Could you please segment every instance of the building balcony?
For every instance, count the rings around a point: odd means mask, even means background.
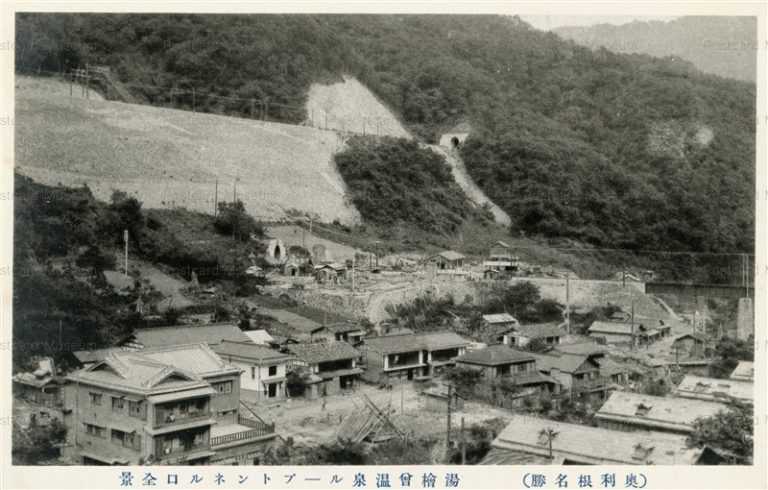
[[[211,412],[207,410],[200,412],[192,412],[182,413],[163,410],[157,410],[156,413],[154,428],[166,427],[176,424],[186,424],[194,422],[203,421],[211,418],[212,416]]]
[[[595,391],[607,389],[610,384],[610,379],[602,376],[596,378],[583,380],[574,380],[572,386],[572,391]]]
[[[270,424],[264,423],[257,420],[239,416],[238,423],[214,426],[211,431],[211,447],[215,449],[225,446],[239,445],[260,440],[274,438],[276,435],[274,423]]]
[[[180,447],[175,449],[158,447],[155,452],[155,456],[157,461],[163,464],[178,464],[197,459],[209,457],[215,454],[209,443],[200,444]]]

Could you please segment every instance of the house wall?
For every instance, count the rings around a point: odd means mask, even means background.
[[[255,399],[256,401],[267,400],[279,400],[285,398],[285,378],[287,374],[287,367],[286,362],[282,361],[261,365],[243,360],[231,360],[229,363],[243,370],[240,379],[240,387],[241,391],[248,391],[249,398]],[[268,397],[267,386],[274,383],[280,383],[275,397],[271,398]],[[269,369],[272,365],[278,369],[275,375],[269,376]]]
[[[148,456],[151,452],[151,437],[145,433],[144,427],[152,424],[151,410],[145,398],[143,402],[146,410],[144,419],[129,415],[129,402],[125,400],[123,410],[112,410],[112,396],[121,397],[126,393],[80,384],[69,384],[67,392],[67,406],[72,408],[72,413],[64,419],[68,430],[68,439],[74,446],[74,453],[84,452],[97,454],[109,458],[127,459],[130,464],[138,464],[140,458]],[[122,430],[129,429],[135,431],[137,437],[141,437],[139,449],[129,448],[113,443],[111,436],[111,430],[118,427]],[[103,437],[87,434],[85,423],[105,428]],[[101,405],[91,404],[90,393],[101,393]]]
[[[211,412],[219,423],[236,423],[239,410],[240,394],[240,375],[231,374],[233,375],[215,376],[205,379],[217,390],[217,383],[232,382],[232,388],[230,392],[224,393],[217,392],[211,396]]]
[[[229,464],[246,465],[256,465],[263,464],[264,454],[274,442],[275,437],[251,440],[243,444],[235,444],[230,446],[218,447],[215,448],[216,454],[211,457],[211,463],[224,465]]]
[[[597,332],[591,332],[589,336],[594,338],[601,337],[605,338],[607,343],[624,343],[631,344],[632,340],[632,335],[622,334],[607,333]]]

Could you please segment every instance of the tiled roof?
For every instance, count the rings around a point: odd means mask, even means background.
[[[754,384],[749,381],[743,381],[732,379],[724,379],[710,378],[691,375],[686,375],[677,387],[674,393],[676,396],[696,398],[716,401],[720,400],[725,401],[729,398],[734,398],[742,401],[751,403],[754,398]]]
[[[212,346],[213,351],[217,353],[221,358],[226,359],[233,357],[243,358],[258,362],[267,361],[274,361],[278,360],[283,361],[287,360],[291,357],[268,347],[250,342],[241,342],[223,341],[222,343]]]
[[[146,394],[201,388],[209,386],[196,371],[210,369],[213,362],[205,350],[203,345],[185,346],[187,352],[181,356],[181,363],[189,368],[189,359],[194,358],[201,359],[200,368],[194,370],[187,370],[181,367],[165,363],[147,356],[142,352],[112,352],[105,359],[85,368],[70,374],[67,378],[79,382],[109,387],[123,391]],[[228,371],[232,368],[226,365],[219,359],[222,371]],[[175,359],[179,359],[176,355],[172,355]]]
[[[144,349],[138,352],[143,358],[148,359],[193,373],[203,377],[234,372],[239,373],[239,369],[232,366],[223,361],[207,344],[201,343],[197,344],[179,345]]]
[[[650,331],[641,324],[637,322],[634,323],[634,328],[632,323],[624,322],[614,322],[594,321],[587,331],[594,333],[606,333],[615,334],[632,335],[633,329],[635,335],[640,335],[643,333],[647,333]]]
[[[518,323],[517,319],[516,319],[511,315],[507,313],[500,313],[496,314],[491,314],[483,315],[482,317],[484,321],[490,324],[499,323]]]
[[[75,351],[72,353],[82,364],[95,362],[103,360],[107,355],[114,351],[118,352],[124,350],[124,349],[117,347],[108,348],[89,350],[85,350]]]
[[[517,451],[505,450],[496,448],[492,448],[478,464],[483,465],[547,465],[551,463],[548,456],[543,456]]]
[[[246,341],[251,341],[240,329],[236,324],[213,324],[211,325],[189,325],[165,327],[137,328],[132,335],[136,342],[146,347],[156,347],[200,343],[215,344],[223,340]]]
[[[453,332],[431,332],[431,333],[397,335],[375,337],[371,337],[364,339],[364,344],[368,350],[372,350],[383,354],[409,352],[421,350],[438,350],[465,346],[470,343]]]
[[[529,361],[534,361],[535,359],[531,353],[518,350],[503,344],[496,344],[483,349],[472,351],[456,358],[456,362],[462,362],[490,366],[501,365]]]
[[[528,338],[535,338],[558,337],[565,334],[564,330],[556,323],[546,323],[542,324],[538,324],[520,325],[512,327],[510,330],[521,336]]]
[[[264,308],[260,308],[259,312],[274,318],[280,322],[292,328],[301,334],[308,335],[320,330],[323,328],[321,324],[311,319],[287,310]],[[229,339],[233,341],[237,339]]]
[[[692,429],[693,422],[700,417],[710,417],[725,409],[726,405],[719,403],[676,397],[660,397],[620,391],[614,391],[596,414],[597,418],[607,420],[629,423],[651,428],[686,431]]]
[[[572,373],[576,371],[589,357],[588,355],[577,354],[557,353],[542,354],[536,353],[534,355],[536,362],[537,369],[544,371],[549,371],[554,368],[558,369],[563,372]]]
[[[548,457],[549,451],[548,439],[542,435],[551,430],[556,433],[552,442],[553,453],[556,458],[563,458],[573,462],[588,464],[674,465],[688,465],[695,464],[702,453],[702,449],[688,448],[685,436],[641,431],[631,432],[617,431],[581,425],[564,423],[546,419],[518,415],[514,415],[510,423],[493,442],[491,446],[497,449],[519,451]]]
[[[298,358],[308,364],[313,364],[338,360],[358,358],[360,354],[354,347],[345,342],[334,341],[332,342],[324,342],[291,344],[286,348]]]
[[[447,250],[439,253],[437,255],[447,260],[452,261],[459,260],[464,258],[466,257],[462,254],[451,250]]]

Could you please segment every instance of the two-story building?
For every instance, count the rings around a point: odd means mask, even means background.
[[[338,341],[326,342],[303,343],[287,345],[287,350],[295,357],[290,367],[303,366],[309,374],[307,381],[308,389],[304,394],[310,399],[354,389],[358,378],[364,371],[356,364],[360,356],[360,352],[346,342]]]
[[[365,338],[360,347],[366,367],[365,379],[374,382],[390,381],[396,379],[401,380],[432,377],[441,373],[445,367],[453,365],[456,358],[464,354],[469,342],[452,332],[432,332],[419,334],[391,335]]]
[[[480,371],[484,380],[489,381],[506,376],[513,380],[517,386],[552,393],[557,393],[557,382],[550,377],[539,372],[536,367],[536,359],[531,353],[511,348],[502,344],[495,344],[484,348],[468,352],[456,358],[456,366]]]
[[[275,436],[274,425],[266,424],[258,418],[240,416],[239,369],[224,362],[203,343],[146,349],[140,352],[112,351],[105,358],[69,375],[64,404],[71,410],[64,418],[68,428],[69,454],[84,464],[164,464],[251,463],[258,460]]]
[[[211,347],[221,358],[242,371],[240,379],[241,394],[242,398],[252,402],[273,401],[285,400],[287,367],[292,357],[271,348],[249,342],[225,341]]]
[[[504,277],[505,275],[513,272],[517,272],[520,268],[520,262],[519,257],[513,255],[510,245],[502,241],[496,241],[490,248],[488,258],[483,263],[484,273],[485,277],[490,278]]]
[[[544,354],[534,353],[537,369],[541,372],[549,376],[559,383],[564,392],[569,392],[574,399],[590,402],[602,401],[606,398],[611,386],[611,382],[602,375],[599,360],[603,357],[602,354],[575,354],[554,352]]]

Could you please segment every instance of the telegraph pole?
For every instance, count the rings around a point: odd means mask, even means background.
[[[218,177],[215,182],[215,186],[214,205],[214,217],[217,217],[218,203]]]
[[[192,87],[192,108],[193,112],[196,112],[196,94],[195,89],[196,88]]]
[[[570,336],[571,332],[570,306],[570,273],[566,273],[566,312],[567,332]]]
[[[460,433],[461,437],[460,439],[461,443],[461,464],[464,465],[466,464],[466,451],[465,428],[465,424],[464,417],[461,417]]]
[[[634,311],[635,301],[633,297],[631,304],[631,331],[632,349],[636,349],[635,327],[634,316]]]
[[[448,386],[447,411],[447,421],[446,444],[446,454],[448,454],[450,450],[451,434],[451,411],[452,387],[451,383]]]
[[[129,233],[127,229],[125,229],[124,232],[124,265],[125,267],[124,272],[124,276],[128,278],[128,249]]]

